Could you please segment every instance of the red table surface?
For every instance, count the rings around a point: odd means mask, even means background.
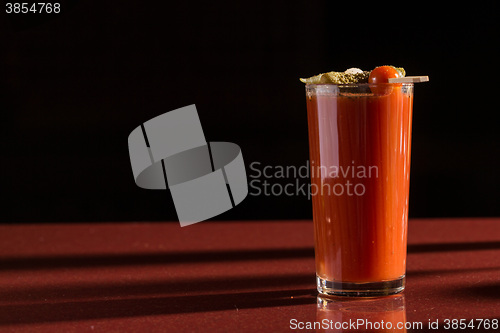
[[[339,322],[379,311],[379,319],[397,315],[408,323],[422,322],[422,328],[415,326],[407,332],[444,331],[464,332],[468,330],[446,330],[446,319],[473,320],[477,333],[480,320],[500,318],[500,219],[424,219],[410,221],[407,267],[407,287],[400,297],[367,300],[333,299],[328,309],[318,305],[315,284],[312,221],[242,221],[224,222],[208,221],[182,228],[176,223],[133,223],[0,225],[0,331],[71,332],[75,331],[110,332],[142,331],[178,332],[275,332],[312,331],[295,329],[325,319]],[[438,321],[440,330],[429,330],[428,321]],[[331,325],[326,331],[342,332]]]

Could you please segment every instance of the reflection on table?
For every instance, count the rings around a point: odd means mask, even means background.
[[[368,299],[354,298],[327,297],[317,296],[317,322],[321,323],[321,328],[316,332],[405,332],[406,317],[405,300],[404,295],[395,295],[395,296],[376,298],[366,298]]]

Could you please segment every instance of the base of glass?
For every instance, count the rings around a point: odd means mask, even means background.
[[[362,297],[371,297],[391,295],[399,293],[403,291],[405,287],[405,275],[395,280],[388,281],[360,283],[348,282],[328,281],[317,276],[317,288],[319,293],[324,295],[339,296]]]

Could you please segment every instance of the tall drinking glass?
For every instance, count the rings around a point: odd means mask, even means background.
[[[317,287],[320,294],[354,296],[371,296],[395,294],[402,291],[405,285],[408,207],[409,191],[411,134],[413,93],[413,83],[386,84],[352,84],[340,85],[330,84],[306,85],[306,93],[309,133],[311,189],[313,209]]]

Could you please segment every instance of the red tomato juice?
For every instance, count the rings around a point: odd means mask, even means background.
[[[404,277],[406,268],[406,251],[409,187],[413,90],[413,84],[383,84],[375,86],[367,84],[354,88],[331,85],[307,85],[307,105],[309,132],[311,185],[315,240],[316,273],[319,278],[329,281],[359,283],[389,281]]]

